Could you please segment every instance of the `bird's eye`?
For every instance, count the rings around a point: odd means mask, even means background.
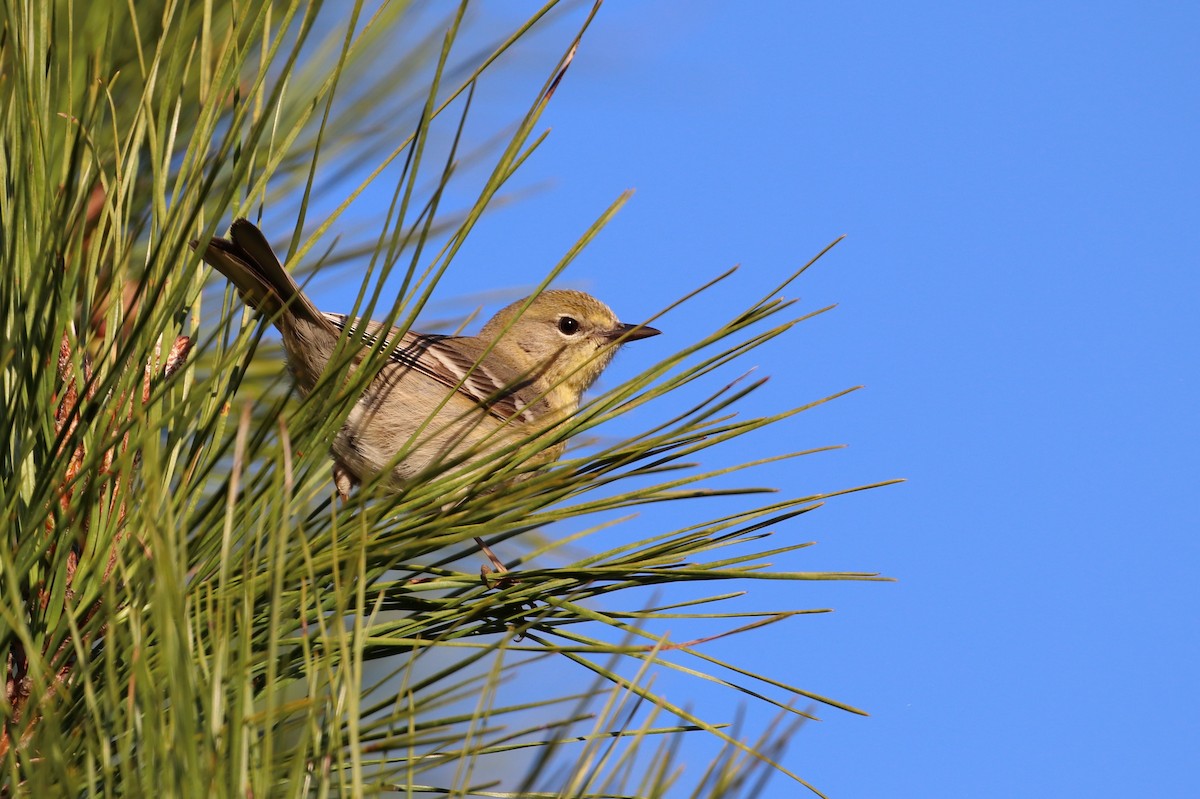
[[[561,316],[558,322],[558,329],[563,334],[569,336],[576,334],[579,330],[580,324],[575,318],[568,316]]]

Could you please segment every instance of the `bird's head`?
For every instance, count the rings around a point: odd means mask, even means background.
[[[606,304],[583,292],[572,290],[546,290],[532,298],[521,299],[501,310],[484,327],[478,336],[483,340],[496,342],[497,349],[523,369],[536,371],[538,382],[547,387],[558,386],[566,388],[576,399],[592,385],[612,359],[619,344],[660,334],[655,328],[621,323]]]

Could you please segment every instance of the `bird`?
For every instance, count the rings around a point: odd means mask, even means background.
[[[281,263],[262,231],[246,218],[233,221],[227,238],[212,238],[201,252],[202,260],[224,275],[236,288],[247,305],[269,318],[280,331],[290,373],[300,394],[308,396],[326,370],[341,336],[361,337],[362,347],[353,357],[352,370],[366,363],[366,355],[383,335],[387,357],[372,376],[330,444],[334,485],[344,501],[354,486],[381,475],[381,483],[396,492],[435,471],[468,469],[511,443],[537,439],[571,417],[579,409],[584,393],[607,367],[621,344],[661,334],[645,324],[623,324],[605,303],[579,290],[548,289],[505,306],[474,337],[425,334],[319,310]],[[532,456],[535,466],[557,461],[566,446],[560,436]],[[478,537],[493,564],[504,568]]]

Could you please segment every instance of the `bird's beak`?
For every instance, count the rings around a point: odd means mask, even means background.
[[[662,332],[655,328],[643,325],[625,324],[618,324],[609,334],[610,341],[620,339],[625,342],[648,338],[654,336],[658,335]]]

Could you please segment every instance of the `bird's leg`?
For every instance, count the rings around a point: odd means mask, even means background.
[[[507,569],[481,537],[476,536],[474,539],[493,566],[495,572],[501,573],[509,571]],[[482,569],[486,569],[489,567],[483,566]]]
[[[491,567],[485,564],[480,566],[480,578],[486,587],[505,587],[513,582],[513,578],[507,575],[508,569],[480,536],[474,536],[474,540],[482,552],[489,560]],[[449,512],[461,505],[464,499],[460,498],[443,506],[443,512]],[[493,584],[488,577],[494,574],[503,575]]]
[[[350,491],[357,482],[353,476],[339,463],[335,462],[332,469],[333,480],[339,496],[343,503],[348,502]]]
[[[483,565],[479,568],[482,582],[489,588],[494,586],[488,576],[495,574],[503,575],[495,582],[495,587],[503,588],[512,582],[512,578],[507,576],[508,570],[481,537],[475,536],[474,540],[493,566]]]
[[[492,586],[489,576],[493,574],[506,575],[508,569],[481,537],[475,536],[474,540],[491,563],[491,567],[483,564],[480,568],[480,575],[485,585]],[[339,497],[343,503],[348,501],[350,492],[358,482],[352,474],[339,463],[335,462],[332,468],[332,476]],[[502,576],[494,583],[498,587],[503,587],[512,581],[510,577]],[[409,582],[423,581],[429,578],[419,578]]]

